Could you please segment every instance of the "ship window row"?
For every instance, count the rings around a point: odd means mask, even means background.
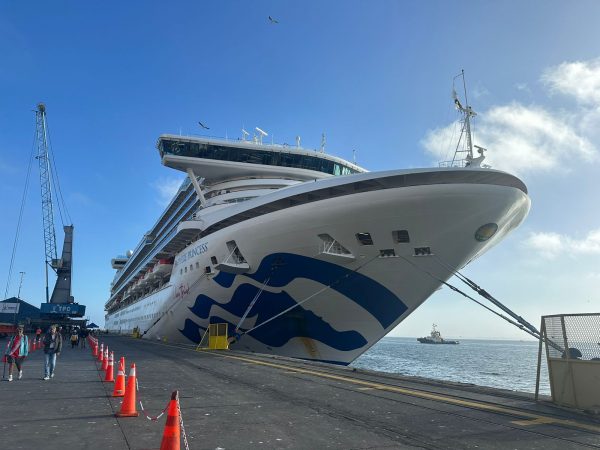
[[[168,154],[179,156],[193,157],[217,160],[297,168],[322,172],[337,176],[358,173],[358,171],[346,165],[316,156],[302,154],[246,148],[229,147],[203,143],[183,142],[178,141],[162,140],[159,145],[161,155]]]
[[[394,243],[410,243],[410,238],[409,234],[407,230],[396,230],[392,231],[392,235]],[[359,244],[364,245],[374,245],[373,238],[369,232],[360,232],[355,234],[355,236]],[[392,256],[387,254],[386,254],[381,256]],[[386,250],[388,254],[389,252]]]
[[[184,266],[186,267],[180,269],[180,275],[188,272],[188,266]],[[189,268],[190,273],[194,268],[194,264],[190,264],[189,267]],[[196,262],[195,265],[195,269],[199,269],[200,267],[200,266],[199,262]]]
[[[410,237],[407,230],[396,230],[392,231],[392,235],[394,243],[410,243]],[[370,246],[374,245],[373,238],[369,232],[360,232],[355,234],[358,243],[364,246]],[[414,247],[414,251],[413,256],[417,257],[420,256],[430,256],[434,255],[430,247],[426,246],[427,247]],[[379,249],[380,254],[379,256],[383,258],[396,256],[396,252],[394,248]]]

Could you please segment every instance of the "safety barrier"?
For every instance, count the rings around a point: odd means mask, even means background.
[[[542,343],[545,346],[552,400],[559,405],[600,412],[600,391],[597,386],[600,378],[600,313],[557,315],[543,316],[541,323],[541,337],[538,356],[538,368],[536,386],[536,399],[538,398],[541,367],[542,349]]]
[[[216,323],[214,324],[210,324],[203,335],[196,349],[197,350],[225,350],[229,349],[228,328],[228,323]]]
[[[108,353],[108,346],[98,342],[96,338],[89,336],[88,341],[93,358],[97,361],[96,354],[100,355],[104,354],[99,370],[103,370],[102,365],[106,364],[104,382],[115,382],[112,397],[123,397],[119,411],[114,415],[119,418],[136,417],[140,415],[136,408],[136,399],[139,388],[137,379],[135,362],[131,366],[129,378],[125,382],[125,357],[121,357],[119,361],[117,378],[113,379],[114,361],[114,352]],[[169,401],[163,410],[156,416],[150,416],[145,412],[141,399],[137,400],[146,419],[156,422],[167,412],[167,417],[163,433],[160,450],[180,450],[180,445],[182,438],[186,450],[190,450],[188,443],[180,407],[178,391],[174,391]]]

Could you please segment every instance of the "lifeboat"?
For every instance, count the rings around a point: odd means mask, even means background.
[[[161,278],[171,273],[173,265],[173,258],[170,258],[166,259],[160,259],[154,267],[154,273]]]

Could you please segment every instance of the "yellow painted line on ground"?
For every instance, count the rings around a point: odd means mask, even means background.
[[[556,419],[551,418],[547,417],[540,417],[540,418],[532,420],[527,420],[511,421],[511,423],[513,423],[517,425],[526,426],[542,424],[548,424],[555,423]]]
[[[423,391],[375,383],[369,381],[301,368],[293,368],[298,373],[302,373],[343,382],[359,385],[364,388],[374,389],[411,396],[434,401],[438,401],[460,406],[467,407],[497,413],[522,417],[533,420],[525,421],[527,425],[531,425],[549,423],[582,429],[600,434],[600,426],[579,422],[572,420],[554,418],[511,408],[478,401],[461,399],[450,396]],[[253,363],[259,365],[282,369],[289,370],[289,366],[262,361],[238,356],[221,354],[222,357]]]
[[[381,390],[436,401],[492,412],[523,417],[531,420],[515,421],[510,422],[519,425],[529,426],[530,425],[553,424],[576,428],[600,434],[600,426],[580,422],[573,420],[554,418],[524,411],[477,401],[460,399],[450,396],[411,389],[379,384],[363,380],[300,368],[294,368],[294,374],[303,373],[313,375],[318,377],[331,379],[359,385],[364,388]],[[234,359],[254,364],[281,369],[286,371],[291,368],[285,365],[256,360],[250,358],[206,351],[202,353],[213,356]],[[146,342],[185,349],[187,348],[171,344],[156,343],[149,340]],[[187,349],[188,350],[195,351],[194,349]]]

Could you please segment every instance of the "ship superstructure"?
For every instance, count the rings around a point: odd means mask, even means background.
[[[143,336],[197,344],[210,323],[228,323],[229,334],[237,337],[231,348],[346,364],[351,362],[408,316],[452,274],[446,267],[461,268],[504,238],[527,214],[530,204],[525,185],[513,175],[471,164],[455,167],[369,172],[347,161],[321,152],[294,147],[247,141],[161,135],[157,145],[163,164],[188,175],[168,207],[131,254],[112,260],[117,270],[107,305],[106,327],[111,331],[129,333],[136,327]]]

